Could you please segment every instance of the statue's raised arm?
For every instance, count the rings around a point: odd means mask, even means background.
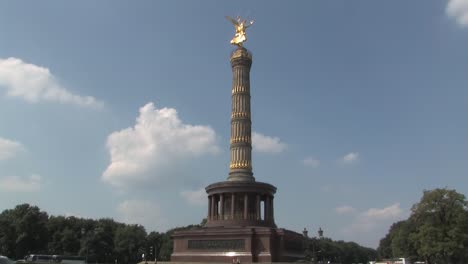
[[[237,46],[242,47],[243,43],[247,40],[246,33],[246,29],[251,26],[254,22],[253,20],[248,22],[244,19],[243,21],[238,15],[237,19],[231,18],[233,17],[226,16],[226,19],[230,21],[234,26],[236,30],[235,36],[233,38],[230,43]]]

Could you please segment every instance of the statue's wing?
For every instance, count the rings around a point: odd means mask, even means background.
[[[239,22],[236,20],[229,16],[226,16],[224,17],[234,25],[237,26],[239,25]]]
[[[249,23],[245,25],[244,24],[244,28],[247,28],[254,24],[254,20],[250,20],[252,21],[249,21]]]

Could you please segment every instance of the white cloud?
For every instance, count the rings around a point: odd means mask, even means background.
[[[146,228],[148,232],[157,230],[162,232],[167,226],[167,221],[162,215],[159,205],[153,202],[145,200],[125,200],[118,205],[117,210],[119,216],[119,220],[124,222],[128,224],[137,224],[142,225]]]
[[[102,175],[103,180],[117,186],[139,185],[158,182],[168,170],[178,167],[183,167],[183,162],[207,154],[215,154],[219,152],[219,148],[216,142],[216,133],[211,127],[207,126],[184,124],[179,118],[175,109],[171,108],[156,109],[153,103],[149,103],[140,108],[138,117],[134,126],[110,134],[107,139],[107,147],[110,153],[111,162]]]
[[[456,20],[458,24],[462,26],[463,27],[468,27],[468,0],[449,0],[446,9],[447,16],[448,15]]]
[[[22,144],[18,142],[6,139],[0,137],[0,160],[4,160],[9,159],[14,157],[20,152],[24,150],[24,148]]]
[[[59,84],[57,80],[50,72],[47,68],[24,62],[20,59],[11,57],[6,59],[0,59],[0,88],[2,87],[6,88],[6,94],[11,97],[18,97],[32,103],[44,101],[57,102],[67,104],[73,104],[85,107],[90,107],[99,108],[103,106],[103,103],[90,96],[82,96],[74,94]]]
[[[194,191],[184,190],[186,191],[181,191],[180,195],[184,198],[187,202],[188,203],[192,205],[202,206],[206,204],[207,204],[207,194],[204,188],[200,188],[200,189]]]
[[[32,174],[34,175],[32,175],[28,177],[8,176],[6,177],[0,178],[0,190],[10,192],[32,192],[39,191],[41,187],[41,177],[38,175]]]
[[[341,216],[349,224],[343,227],[341,231],[343,239],[355,241],[365,246],[377,248],[380,237],[384,237],[392,223],[399,221],[408,217],[410,212],[402,209],[399,203],[394,203],[394,204],[381,208],[371,208],[363,211]],[[350,219],[345,219],[347,215]]]
[[[315,168],[319,167],[320,163],[321,162],[317,159],[313,157],[307,157],[303,160],[303,164],[310,167]]]
[[[351,164],[357,162],[359,159],[359,153],[355,152],[351,152],[344,156],[341,160],[341,162],[347,164]]]
[[[335,208],[335,212],[338,214],[348,214],[356,212],[356,209],[350,206],[345,206],[347,205],[343,206],[342,206]]]
[[[403,211],[400,207],[400,203],[396,203],[392,205],[381,209],[377,208],[371,208],[366,211],[363,215],[366,217],[376,219],[384,219],[382,220],[388,219],[392,219],[400,216],[404,212]]]
[[[279,138],[277,137],[272,137],[266,136],[260,133],[254,132],[252,134],[252,146],[254,151],[265,153],[279,153],[285,150],[287,146],[285,143],[281,142]]]
[[[371,208],[363,212],[359,213],[355,218],[351,225],[342,230],[346,233],[350,233],[354,234],[366,232],[373,232],[380,227],[386,227],[393,222],[402,218],[404,213],[404,212],[400,206],[400,203],[396,203],[391,205],[384,208]]]

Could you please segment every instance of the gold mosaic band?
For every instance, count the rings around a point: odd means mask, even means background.
[[[252,169],[252,165],[250,161],[240,161],[242,162],[238,162],[230,164],[230,169]]]
[[[241,117],[246,118],[250,118],[250,113],[246,112],[233,112],[231,116],[231,118],[237,118]]]

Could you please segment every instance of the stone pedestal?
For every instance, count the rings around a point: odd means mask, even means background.
[[[291,262],[303,258],[302,252],[303,250],[302,242],[303,238],[300,234],[290,231],[282,229],[263,227],[208,227],[195,230],[177,232],[174,236],[174,251],[170,261],[179,262],[211,262],[232,263],[233,258],[235,260],[239,259],[241,263],[262,262]]]

